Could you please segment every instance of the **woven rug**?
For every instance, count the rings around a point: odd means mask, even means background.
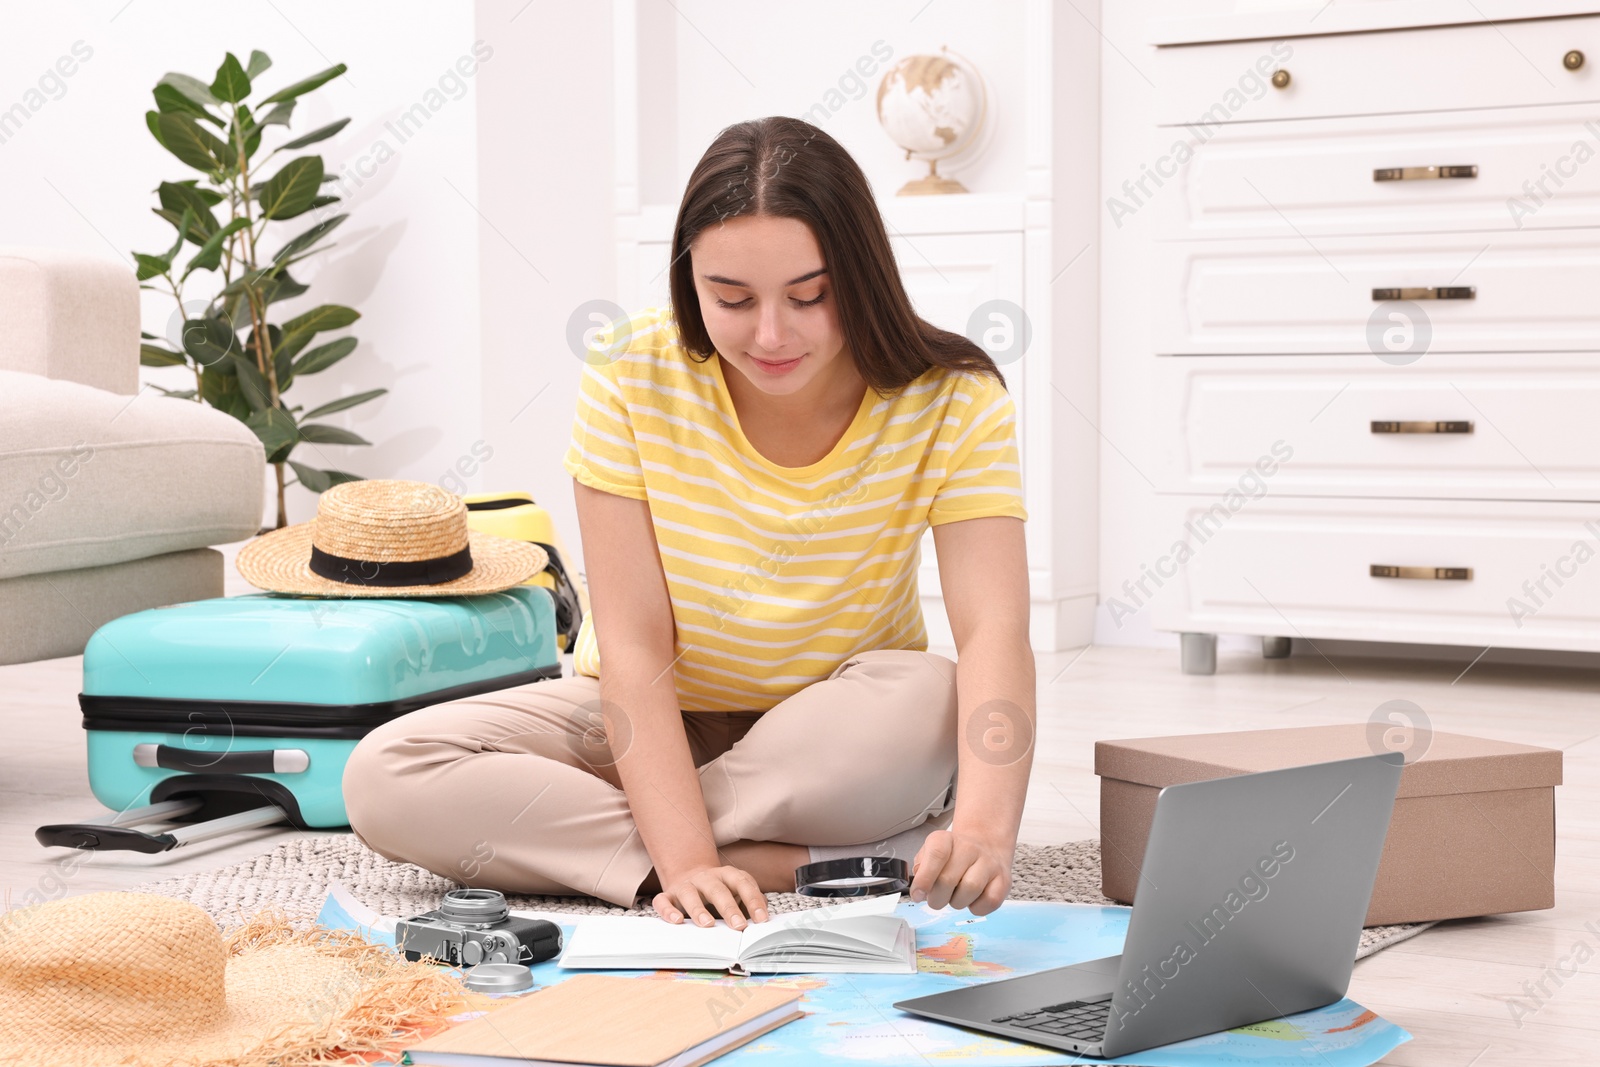
[[[299,835],[252,859],[212,871],[190,874],[139,885],[135,890],[188,900],[206,910],[226,929],[236,926],[267,904],[280,907],[300,926],[309,925],[321,909],[330,881],[341,882],[362,903],[385,915],[407,917],[437,907],[444,893],[458,884],[417,866],[391,861],[368,849],[350,833],[319,836]],[[1115,903],[1099,893],[1101,875],[1098,841],[1089,840],[1051,846],[1018,844],[1012,870],[1013,884],[1008,899],[1110,905]],[[623,909],[589,896],[535,896],[507,894],[508,905],[514,910],[594,914],[654,916],[654,909],[648,906]],[[1357,954],[1359,959],[1418,934],[1432,922],[1365,928]],[[828,905],[839,901],[790,893],[768,893],[768,910],[772,914]]]

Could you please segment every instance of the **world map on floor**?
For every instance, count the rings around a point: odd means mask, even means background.
[[[1102,1061],[921,1018],[892,1007],[896,1001],[1120,953],[1127,930],[1129,908],[1011,900],[987,916],[903,901],[894,910],[914,927],[917,944],[917,975],[842,974],[733,976],[723,971],[608,970],[604,973],[658,980],[710,983],[732,987],[770,984],[803,992],[797,1006],[807,1014],[719,1057],[715,1062],[730,1067],[813,1067],[820,1063],[880,1065],[977,1061],[988,1067],[1029,1067]],[[1116,1063],[1149,1067],[1244,1064],[1253,1067],[1366,1067],[1411,1037],[1407,1032],[1346,998],[1327,1007],[1116,1058]],[[318,921],[331,928],[356,928],[381,942],[386,936],[331,896]],[[532,967],[536,989],[587,971],[562,968],[552,959]],[[517,912],[557,923],[569,939],[580,916],[555,912]]]

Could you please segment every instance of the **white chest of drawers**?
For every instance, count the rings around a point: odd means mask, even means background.
[[[1211,672],[1217,632],[1260,634],[1266,655],[1285,655],[1289,638],[1339,638],[1600,652],[1600,9],[1558,6],[1563,17],[1400,28],[1184,44],[1169,36],[1156,51],[1156,112],[1147,182],[1126,192],[1137,211],[1148,194],[1157,224],[1150,274],[1156,522],[1172,532],[1171,549],[1116,598],[1149,594],[1155,626],[1182,634],[1186,672]],[[1245,36],[1250,19],[1214,9],[1215,24]],[[1208,24],[1197,15],[1165,26]]]

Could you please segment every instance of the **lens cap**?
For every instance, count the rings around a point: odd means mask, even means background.
[[[530,967],[519,963],[485,963],[468,969],[464,973],[464,982],[469,989],[486,993],[509,993],[529,989],[534,985]]]

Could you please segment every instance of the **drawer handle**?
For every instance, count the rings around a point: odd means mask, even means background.
[[[1375,168],[1373,172],[1373,180],[1377,182],[1434,179],[1448,179],[1475,178],[1478,174],[1478,167],[1474,165],[1449,165],[1447,166],[1422,166],[1387,168]]]
[[[1435,580],[1471,580],[1473,569],[1460,567],[1437,567],[1403,566],[1372,564],[1369,569],[1370,576],[1380,578]]]
[[[1475,286],[1440,286],[1429,287],[1373,288],[1371,291],[1373,300],[1378,302],[1404,300],[1468,300],[1475,299]]]
[[[1563,64],[1565,68],[1570,71],[1576,71],[1583,67],[1585,62],[1585,57],[1583,51],[1574,49],[1567,52],[1563,58]]]
[[[1474,432],[1474,424],[1471,420],[1463,421],[1385,421],[1373,420],[1370,424],[1370,432],[1374,434],[1470,434]]]

